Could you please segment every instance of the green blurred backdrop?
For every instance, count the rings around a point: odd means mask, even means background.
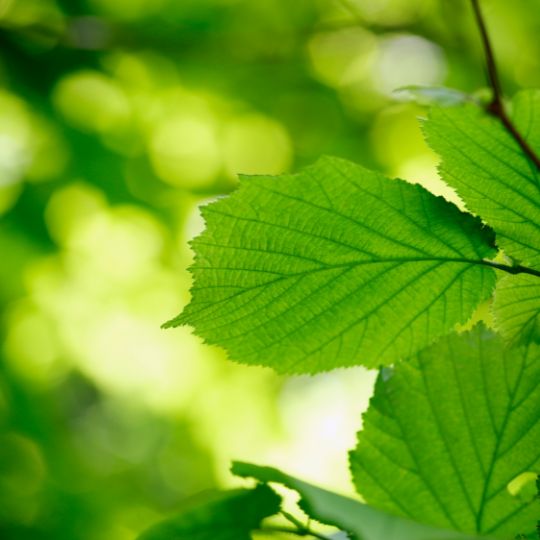
[[[264,369],[241,367],[227,361],[221,351],[204,346],[185,329],[160,331],[160,324],[177,313],[189,297],[189,240],[203,227],[196,206],[235,188],[238,173],[278,173],[296,169],[325,153],[345,157],[428,186],[431,190],[453,197],[437,180],[435,156],[424,145],[417,122],[423,108],[394,98],[392,90],[405,85],[447,85],[471,92],[485,85],[483,63],[467,0],[0,0],[0,288],[2,342],[0,372],[0,538],[13,539],[131,540],[147,525],[176,509],[186,497],[201,490],[233,483],[227,469],[231,457],[271,464],[343,492],[350,492],[345,452],[352,444],[371,390],[373,375],[359,369],[285,380]],[[507,90],[540,84],[540,1],[485,0],[486,10]]]

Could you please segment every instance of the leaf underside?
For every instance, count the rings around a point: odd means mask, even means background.
[[[279,512],[281,502],[280,498],[272,489],[265,485],[259,485],[253,489],[240,489],[221,492],[216,493],[207,500],[195,501],[181,513],[152,527],[140,536],[138,540],[251,540],[251,531],[258,529],[263,519]]]
[[[209,343],[222,346],[236,362],[274,367],[278,372],[303,373],[361,364],[372,367],[389,363],[413,353],[452,330],[455,324],[465,322],[479,303],[489,297],[495,285],[495,272],[482,261],[494,255],[492,232],[479,221],[421,187],[385,177],[348,162],[333,158],[325,158],[294,176],[244,178],[237,192],[202,209],[207,229],[192,242],[196,257],[191,269],[194,279],[191,304],[166,326],[189,324]]]
[[[394,370],[381,373],[360,434],[357,448],[351,453],[351,467],[356,487],[370,505],[411,519],[467,532],[488,534],[503,538],[514,538],[516,532],[530,534],[535,528],[540,509],[536,500],[511,495],[507,486],[521,474],[540,471],[540,348],[536,345],[508,350],[497,335],[478,325],[472,332],[448,337],[418,354],[408,362],[397,365]]]
[[[493,310],[496,328],[511,345],[525,344],[531,341],[538,341],[540,337],[540,279],[535,276],[523,274],[506,276],[498,281],[493,304]]]
[[[334,526],[347,533],[352,540],[476,540],[477,538],[457,532],[439,529],[417,523],[379,511],[357,501],[320,488],[295,478],[273,468],[237,462],[233,466],[233,473],[242,477],[251,477],[263,482],[269,482],[281,484],[299,493],[301,499],[299,504],[309,517],[325,524]]]

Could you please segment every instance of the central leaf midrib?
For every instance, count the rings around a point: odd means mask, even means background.
[[[245,293],[261,288],[273,285],[279,282],[319,272],[341,269],[349,269],[365,265],[376,264],[385,264],[398,263],[402,264],[426,262],[454,263],[485,266],[492,268],[490,261],[469,259],[453,259],[437,257],[431,257],[429,258],[401,258],[371,261],[359,261],[337,265],[327,265],[323,267],[309,269],[301,272],[285,274],[280,273],[269,270],[265,270],[264,272],[281,276],[271,280],[251,287],[247,287],[233,295],[212,304],[214,308],[219,304],[230,301],[233,297],[238,297]],[[202,271],[207,270],[247,271],[256,270],[251,268],[235,267],[200,266],[194,265],[190,269]],[[430,271],[438,267],[434,266]],[[258,272],[262,269],[256,269]]]
[[[312,258],[301,254],[282,251],[277,251],[252,247],[240,246],[197,241],[197,246],[216,247],[223,249],[227,249],[260,253],[264,255],[276,255],[304,260],[320,265],[320,268],[315,268],[307,269],[301,272],[282,274],[271,270],[267,270],[260,268],[232,267],[225,267],[213,265],[209,266],[199,266],[195,264],[190,268],[194,270],[242,270],[246,271],[259,270],[266,272],[284,276],[295,276],[311,272],[372,264],[397,263],[428,262],[444,262],[488,266],[498,269],[504,270],[504,268],[491,266],[491,261],[484,259],[472,259],[464,257],[447,257],[426,255],[421,257],[403,257],[375,258],[371,260],[356,260],[339,264],[329,264],[319,259]]]

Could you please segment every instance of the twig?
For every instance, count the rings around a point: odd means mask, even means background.
[[[502,89],[493,50],[487,29],[480,6],[479,0],[472,0],[473,9],[478,27],[480,32],[485,53],[488,75],[489,81],[494,93],[491,106],[498,106],[502,105]]]
[[[504,106],[502,88],[493,50],[480,5],[480,0],[471,0],[476,21],[479,28],[485,54],[489,82],[493,92],[492,100],[488,107],[488,111],[499,119],[520,146],[524,152],[540,171],[540,158],[524,138],[519,132],[508,115]]]

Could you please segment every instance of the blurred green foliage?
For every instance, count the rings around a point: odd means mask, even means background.
[[[186,242],[203,227],[196,206],[235,188],[238,173],[280,173],[313,162],[320,154],[334,154],[426,185],[435,192],[454,197],[437,182],[435,158],[422,141],[416,119],[422,107],[396,99],[393,89],[408,85],[445,85],[472,92],[484,86],[483,62],[467,0],[0,0],[0,288],[2,343],[0,373],[0,538],[128,540],[197,491],[229,484],[228,463],[231,458],[270,463],[341,491],[349,491],[345,450],[352,446],[373,378],[361,369],[285,381],[266,370],[241,367],[226,362],[220,352],[204,346],[185,329],[164,332],[158,327],[188,300],[190,251]],[[507,91],[540,84],[540,2],[485,0],[486,10]]]

